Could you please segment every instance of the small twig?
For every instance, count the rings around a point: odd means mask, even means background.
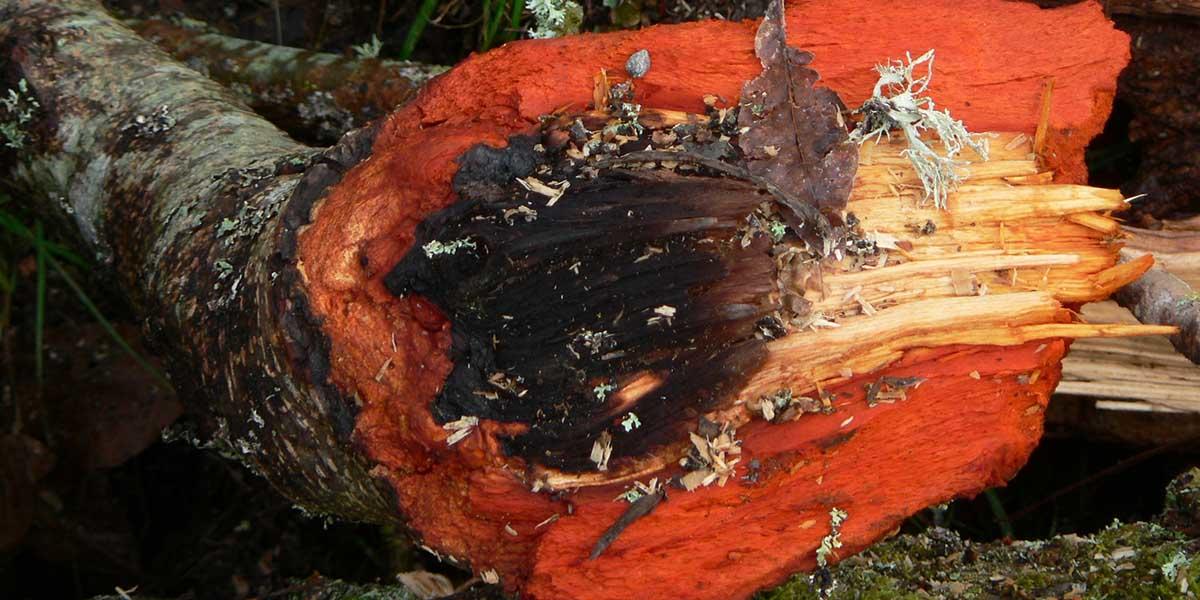
[[[1040,103],[1040,112],[1038,124],[1035,133],[1033,144],[1033,151],[1040,165],[1043,161],[1043,156],[1049,131],[1049,126],[1054,84],[1054,79],[1046,79],[1042,84],[1042,93]]]
[[[661,489],[652,493],[646,494],[635,500],[616,522],[606,530],[593,547],[589,560],[595,560],[614,542],[623,530],[637,520],[651,513],[665,496],[665,492]]]
[[[1194,363],[1200,364],[1200,296],[1184,281],[1156,265],[1135,281],[1118,290],[1112,297],[1121,305],[1129,309],[1141,323],[1171,325],[1178,328],[1179,332],[1169,338],[1176,349]],[[1121,262],[1126,262],[1135,256],[1130,250],[1121,250]]]

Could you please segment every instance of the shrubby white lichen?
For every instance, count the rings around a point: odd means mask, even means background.
[[[1167,563],[1163,564],[1161,568],[1161,572],[1168,582],[1174,583],[1179,581],[1181,572],[1186,574],[1190,566],[1191,562],[1182,550],[1176,552]]]
[[[603,383],[596,385],[593,389],[593,393],[598,400],[603,401],[606,399],[608,393],[615,389],[614,385],[607,383]]]
[[[860,144],[869,139],[885,136],[898,129],[904,134],[908,147],[903,153],[912,163],[923,185],[925,200],[932,200],[937,208],[945,208],[948,193],[957,187],[963,176],[962,172],[965,162],[956,160],[958,153],[965,147],[969,147],[986,161],[988,156],[987,140],[970,133],[960,121],[952,118],[948,110],[936,110],[933,100],[924,94],[932,78],[934,54],[932,49],[914,60],[908,53],[904,61],[895,61],[875,66],[879,76],[871,97],[855,112],[863,115],[863,119],[850,135],[850,139]],[[920,137],[925,130],[932,130],[940,140],[945,154],[940,154]],[[913,72],[921,65],[925,65],[926,73],[919,77]]]
[[[476,249],[475,243],[468,238],[463,238],[449,242],[442,242],[438,240],[434,240],[422,246],[422,248],[427,257],[432,258],[439,255],[454,255],[459,249],[466,248]]]
[[[835,553],[835,550],[841,548],[843,544],[840,538],[842,525],[849,515],[843,510],[835,507],[830,510],[831,528],[830,533],[822,539],[820,545],[816,551],[816,561],[819,567],[827,567],[829,557]]]
[[[624,429],[624,431],[629,432],[641,426],[641,422],[638,416],[634,413],[630,412],[621,420],[621,424]]]
[[[0,140],[7,147],[15,150],[23,148],[28,138],[26,127],[32,120],[34,113],[40,106],[34,97],[29,92],[27,81],[23,77],[18,83],[16,89],[9,89],[6,96],[0,96]]]
[[[371,39],[361,44],[352,45],[351,48],[357,58],[364,59],[373,59],[379,57],[382,46],[381,40],[373,33]]]
[[[560,37],[578,32],[583,19],[583,10],[580,4],[571,0],[528,0],[527,7],[534,19],[534,27],[527,32],[530,38],[547,38]]]

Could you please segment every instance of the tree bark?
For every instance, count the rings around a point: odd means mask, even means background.
[[[1183,280],[1160,267],[1155,267],[1133,282],[1119,290],[1114,296],[1118,303],[1130,309],[1141,322],[1173,325],[1179,329],[1170,339],[1176,349],[1195,364],[1200,365],[1200,296]],[[1126,251],[1123,257],[1129,261],[1142,254]]]
[[[298,145],[251,113],[218,86],[173,62],[86,1],[3,0],[0,25],[10,89],[23,79],[38,105],[23,148],[3,170],[47,211],[68,215],[146,317],[205,439],[244,460],[304,508],[349,518],[405,522],[430,550],[533,598],[736,597],[864,549],[917,509],[1002,483],[1020,467],[1036,443],[1068,338],[1161,333],[1173,328],[1079,324],[1066,307],[1104,297],[1148,268],[1148,259],[1118,265],[1110,239],[1119,228],[1105,213],[1124,205],[1120,194],[1083,186],[1082,150],[1104,123],[1128,41],[1090,4],[1049,11],[986,0],[864,7],[850,0],[794,6],[787,17],[792,43],[817,48],[822,81],[855,106],[871,91],[874,62],[933,47],[939,51],[936,98],[977,131],[997,131],[989,160],[978,159],[945,212],[920,204],[920,182],[897,141],[863,145],[847,210],[824,215],[871,246],[872,270],[818,256],[809,266],[776,267],[760,234],[738,249],[724,246],[745,215],[780,192],[779,183],[712,159],[667,161],[653,154],[625,154],[557,192],[535,177],[553,148],[570,153],[574,118],[628,137],[705,130],[707,144],[741,135],[724,107],[762,70],[752,24],[707,23],[513,44],[467,60],[389,118],[320,152]],[[576,404],[574,379],[561,394],[521,392],[555,377],[558,363],[595,368],[605,332],[573,327],[602,313],[615,330],[637,320],[627,369],[585,383],[597,400]],[[653,67],[634,83],[640,131],[588,101],[609,97],[604,68],[618,88],[622,64],[641,49],[649,49]],[[777,307],[777,283],[841,325],[824,331],[787,323],[746,326],[747,311]],[[517,379],[485,362],[549,322],[552,340],[513,365],[542,364],[547,370]],[[581,260],[549,264],[482,260],[518,247]],[[1044,79],[1057,81],[1041,154],[1032,154]],[[617,441],[592,466],[586,451],[605,436]],[[641,500],[615,502],[634,482],[642,483]],[[622,263],[634,243],[646,243],[645,257]],[[777,420],[762,407],[787,392]],[[647,305],[604,313],[630,296]],[[591,291],[631,281],[623,295]],[[503,226],[487,211],[512,206]]]
[[[412,98],[429,79],[445,71],[446,67],[411,62],[349,57],[233,38],[214,32],[193,29],[161,20],[143,20],[128,24],[138,34],[160,45],[179,61],[229,87],[241,100],[296,139],[312,143],[333,144],[346,132],[385,115]]]
[[[24,146],[4,149],[4,172],[37,210],[71,221],[97,263],[117,277],[168,364],[174,385],[188,401],[206,440],[242,460],[309,511],[382,522],[397,519],[389,491],[367,474],[371,465],[349,445],[353,416],[343,396],[322,382],[321,340],[312,337],[307,305],[295,286],[294,237],[308,204],[370,145],[371,130],[363,130],[325,153],[300,145],[250,111],[222,87],[175,62],[87,0],[61,2],[4,2],[0,14],[7,89],[18,90],[23,79],[38,107]]]

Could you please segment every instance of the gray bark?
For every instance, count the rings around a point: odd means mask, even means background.
[[[349,57],[234,38],[197,28],[195,23],[175,24],[158,19],[127,23],[139,34],[156,43],[178,60],[228,87],[252,108],[297,139],[330,144],[351,128],[358,127],[387,114],[413,97],[425,82],[444,71],[446,67],[411,62]]]
[[[1143,323],[1152,324],[1172,325],[1179,328],[1179,332],[1169,338],[1176,349],[1194,363],[1200,364],[1200,296],[1185,282],[1162,268],[1155,266],[1137,280],[1121,289],[1113,297],[1118,303],[1127,308]],[[1122,258],[1126,259],[1132,255],[1127,251],[1122,251]]]
[[[308,313],[292,259],[296,230],[306,222],[312,202],[371,146],[372,130],[357,131],[324,153],[299,144],[255,114],[221,86],[182,65],[105,13],[94,0],[0,0],[0,96],[17,99],[0,107],[0,123],[9,124],[8,146],[0,152],[0,175],[39,213],[72,222],[100,266],[115,277],[145,321],[148,338],[159,348],[202,441],[232,453],[309,511],[382,522],[396,519],[389,489],[368,475],[369,465],[352,449],[353,406],[327,382],[322,340]]]

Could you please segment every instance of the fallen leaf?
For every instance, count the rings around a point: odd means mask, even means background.
[[[744,85],[739,106],[738,123],[744,132],[737,141],[745,156],[749,172],[773,184],[789,197],[782,201],[790,210],[783,213],[799,236],[813,244],[811,232],[818,224],[811,223],[811,206],[827,214],[835,214],[846,205],[858,165],[858,147],[848,143],[848,135],[840,115],[844,106],[836,93],[827,88],[813,86],[819,77],[816,71],[807,66],[813,58],[812,54],[789,47],[787,43],[782,0],[775,0],[769,7],[756,35],[755,48],[763,68],[761,74]],[[800,231],[808,224],[808,236]]]

